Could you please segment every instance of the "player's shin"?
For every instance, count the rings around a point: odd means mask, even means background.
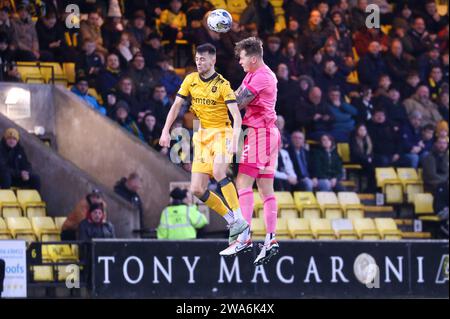
[[[207,190],[202,197],[198,198],[203,202],[211,209],[215,211],[222,216],[226,220],[228,224],[230,224],[234,222],[234,214],[228,208],[219,196],[213,192]]]

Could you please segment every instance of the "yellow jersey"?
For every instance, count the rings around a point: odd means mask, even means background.
[[[225,80],[222,75],[215,73],[208,79],[201,78],[198,72],[193,72],[186,77],[181,85],[177,95],[185,99],[191,96],[191,110],[199,119],[202,128],[226,128],[231,127],[231,121],[228,112],[227,104],[236,102],[236,97],[230,85],[229,81]]]

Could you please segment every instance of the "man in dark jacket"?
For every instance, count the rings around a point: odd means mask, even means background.
[[[8,189],[13,186],[40,190],[40,177],[32,172],[32,167],[28,160],[23,148],[19,143],[19,132],[13,128],[9,128],[5,132],[0,144],[0,178],[1,188]]]
[[[372,120],[368,125],[368,131],[373,143],[374,155],[374,163],[376,167],[399,166],[401,157],[401,147],[399,135],[394,129],[392,125],[386,121],[386,117],[385,110],[381,108],[376,108],[373,114]]]
[[[58,22],[56,14],[53,12],[48,12],[45,17],[40,18],[36,24],[36,29],[39,41],[39,47],[41,56],[40,60],[54,61],[58,61],[62,62],[66,60],[69,56],[69,49],[65,42],[64,31],[63,26]]]
[[[288,152],[293,165],[296,176],[297,176],[298,184],[294,186],[294,190],[307,191],[311,192],[318,184],[318,180],[312,178],[311,169],[311,160],[309,152],[305,147],[305,137],[303,133],[299,131],[294,131],[291,136],[291,142],[292,146],[289,148]]]
[[[142,187],[142,179],[137,173],[133,172],[126,178],[124,177],[119,180],[114,187],[114,191],[123,198],[127,201],[134,205],[139,209],[140,213],[144,213],[143,212],[142,202],[138,192]]]
[[[99,203],[90,205],[88,213],[86,218],[80,224],[79,228],[78,239],[82,241],[89,241],[95,238],[115,238],[115,231],[114,227],[110,222],[106,221],[106,215],[102,204]]]
[[[410,161],[412,167],[417,169],[419,164],[419,155],[425,147],[425,146],[422,140],[421,126],[422,122],[422,115],[419,111],[414,111],[409,117],[409,122],[404,124],[401,130],[402,147],[405,154],[404,156]]]
[[[374,90],[377,88],[379,77],[387,72],[385,65],[380,53],[381,49],[380,43],[374,41],[369,44],[368,53],[359,61],[357,69],[360,83],[369,86]]]

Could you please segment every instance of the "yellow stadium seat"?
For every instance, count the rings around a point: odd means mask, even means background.
[[[294,192],[294,202],[299,212],[301,217],[309,219],[316,219],[321,217],[321,211],[316,199],[312,192]]]
[[[11,190],[0,190],[0,217],[3,216],[4,218],[9,217],[18,217],[22,216],[21,209],[16,197],[13,191]]]
[[[31,224],[36,235],[39,241],[61,241],[60,231],[56,227],[52,218],[50,217],[31,217]]]
[[[48,83],[52,83],[52,72],[53,70],[54,84],[60,84],[66,87],[68,83],[68,81],[65,75],[61,66],[58,62],[41,62],[40,65],[40,70],[43,77],[47,84]]]
[[[54,262],[70,261],[74,261],[78,260],[78,254],[74,252],[70,244],[63,244],[63,242],[60,243],[62,244],[55,244],[43,245],[43,252],[44,250],[44,245],[47,258],[51,259]]]
[[[365,240],[378,240],[380,239],[380,235],[377,229],[373,220],[369,218],[365,218],[361,219],[354,219],[352,220],[354,228],[355,229],[357,233],[359,238]]]
[[[335,193],[333,192],[318,192],[317,191],[316,196],[318,203],[321,208],[324,217],[328,219],[339,219],[343,217],[341,205],[340,205],[337,197]]]
[[[0,216],[0,240],[5,239],[12,239],[12,236],[6,225],[5,221]]]
[[[23,239],[27,241],[28,242],[35,241],[36,239],[31,225],[28,219],[24,217],[9,217],[7,218],[6,219],[6,224],[12,235],[15,239]]]
[[[70,278],[73,280],[79,280],[79,277],[76,277],[76,275],[80,275],[80,266],[75,264],[73,264],[74,268],[77,268],[78,270],[77,272],[73,272],[72,268],[69,268],[68,265],[60,265],[55,267],[57,272],[57,280],[61,282],[62,281],[66,281],[67,278],[70,274],[71,276],[75,275],[75,277]]]
[[[339,155],[344,163],[350,163],[351,161],[350,151],[350,147],[348,143],[338,143],[337,146],[337,151]]]
[[[295,203],[293,198],[290,192],[275,192],[275,196],[277,200],[278,210],[279,216],[282,211],[296,209]]]
[[[55,278],[54,275],[54,270],[52,266],[41,265],[39,266],[33,266],[31,267],[32,271],[33,279],[36,282],[53,282]],[[43,263],[47,263],[51,262],[51,261],[43,259]]]
[[[54,218],[55,222],[55,224],[56,228],[60,231],[62,230],[62,226],[66,220],[68,218],[64,216],[65,217],[56,217]]]
[[[433,202],[434,200],[433,195],[429,193],[419,193],[414,195],[414,202],[415,214],[418,215],[430,214],[434,214]]]
[[[73,84],[76,80],[75,63],[70,62],[66,62],[64,63],[63,64],[63,70],[66,77],[69,83]]]
[[[278,239],[290,239],[290,235],[289,233],[287,219],[281,218],[280,217],[277,221],[276,235]]]
[[[386,197],[386,204],[403,204],[403,189],[401,181],[399,180],[396,172],[394,168],[390,167],[391,168],[376,168],[376,174],[377,186],[382,188],[384,193]]]
[[[344,212],[345,217],[349,219],[358,218],[364,218],[364,206],[362,205],[358,196],[355,192],[339,192],[338,195],[338,200]]]
[[[412,204],[414,202],[414,198],[415,194],[424,192],[423,182],[414,168],[397,168],[397,175],[403,186],[404,193],[406,194],[407,202]]]
[[[298,218],[299,217],[298,212],[296,209],[285,209],[280,212],[280,218],[290,219],[294,218]]]
[[[253,239],[257,240],[258,239],[265,239],[266,233],[266,229],[264,219],[260,218],[253,218],[251,227],[252,235]]]
[[[389,218],[376,218],[375,220],[375,224],[382,238],[382,239],[389,240],[398,240],[402,239],[402,234],[394,220],[395,219]]]
[[[309,240],[314,238],[310,228],[310,223],[308,219],[304,219],[297,218],[293,219],[289,219],[287,222],[288,231],[293,239],[307,239]]]
[[[23,64],[18,62],[17,65],[17,69],[20,74],[22,81],[26,83],[30,83],[41,84],[45,83],[45,81],[37,65],[37,63],[26,65]]]
[[[17,198],[22,208],[25,215],[29,217],[40,216],[46,216],[46,204],[42,200],[39,194],[36,190],[17,190]]]
[[[357,240],[358,236],[353,227],[352,221],[348,219],[335,219],[330,223],[332,223],[332,227],[336,234],[339,239],[348,240]]]
[[[316,239],[327,240],[332,239],[336,239],[336,236],[334,230],[332,229],[331,222],[329,219],[313,219],[311,220],[310,221],[310,227],[313,234]]]

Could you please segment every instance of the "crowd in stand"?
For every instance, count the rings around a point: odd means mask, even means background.
[[[349,143],[352,163],[361,164],[369,179],[368,190],[373,192],[375,167],[397,166],[425,167],[448,137],[449,95],[448,89],[449,35],[448,15],[440,16],[435,0],[417,1],[286,0],[283,5],[286,28],[280,31],[276,27],[277,19],[273,5],[267,0],[228,1],[220,0],[112,1],[78,1],[84,18],[78,28],[68,28],[64,1],[40,1],[41,6],[17,5],[14,10],[5,0],[0,11],[0,54],[3,80],[18,81],[20,76],[14,66],[14,61],[72,61],[76,63],[77,82],[71,89],[97,111],[109,117],[138,138],[165,154],[169,151],[158,146],[158,139],[173,98],[182,80],[174,71],[178,40],[194,46],[208,41],[217,47],[217,68],[237,89],[244,75],[242,69],[233,57],[234,43],[249,36],[257,36],[264,40],[264,61],[278,76],[278,96],[276,108],[279,117],[278,124],[283,136],[283,148],[279,156],[276,183],[277,190],[342,190],[342,161],[336,150],[336,143]],[[205,14],[216,6],[230,10],[235,18],[230,33],[215,34],[206,27]],[[381,8],[381,27],[367,27],[368,14],[365,9],[369,3],[376,3]],[[191,129],[189,107],[187,104],[177,124]],[[187,49],[186,71],[195,70],[191,50]],[[95,88],[103,103],[88,94],[89,88]],[[240,3],[241,13],[226,7],[230,1],[236,7]],[[448,185],[448,152],[445,153],[446,171]],[[35,24],[31,19],[31,13],[39,17]],[[70,41],[76,33],[77,45]],[[307,140],[316,143],[310,149]]]

